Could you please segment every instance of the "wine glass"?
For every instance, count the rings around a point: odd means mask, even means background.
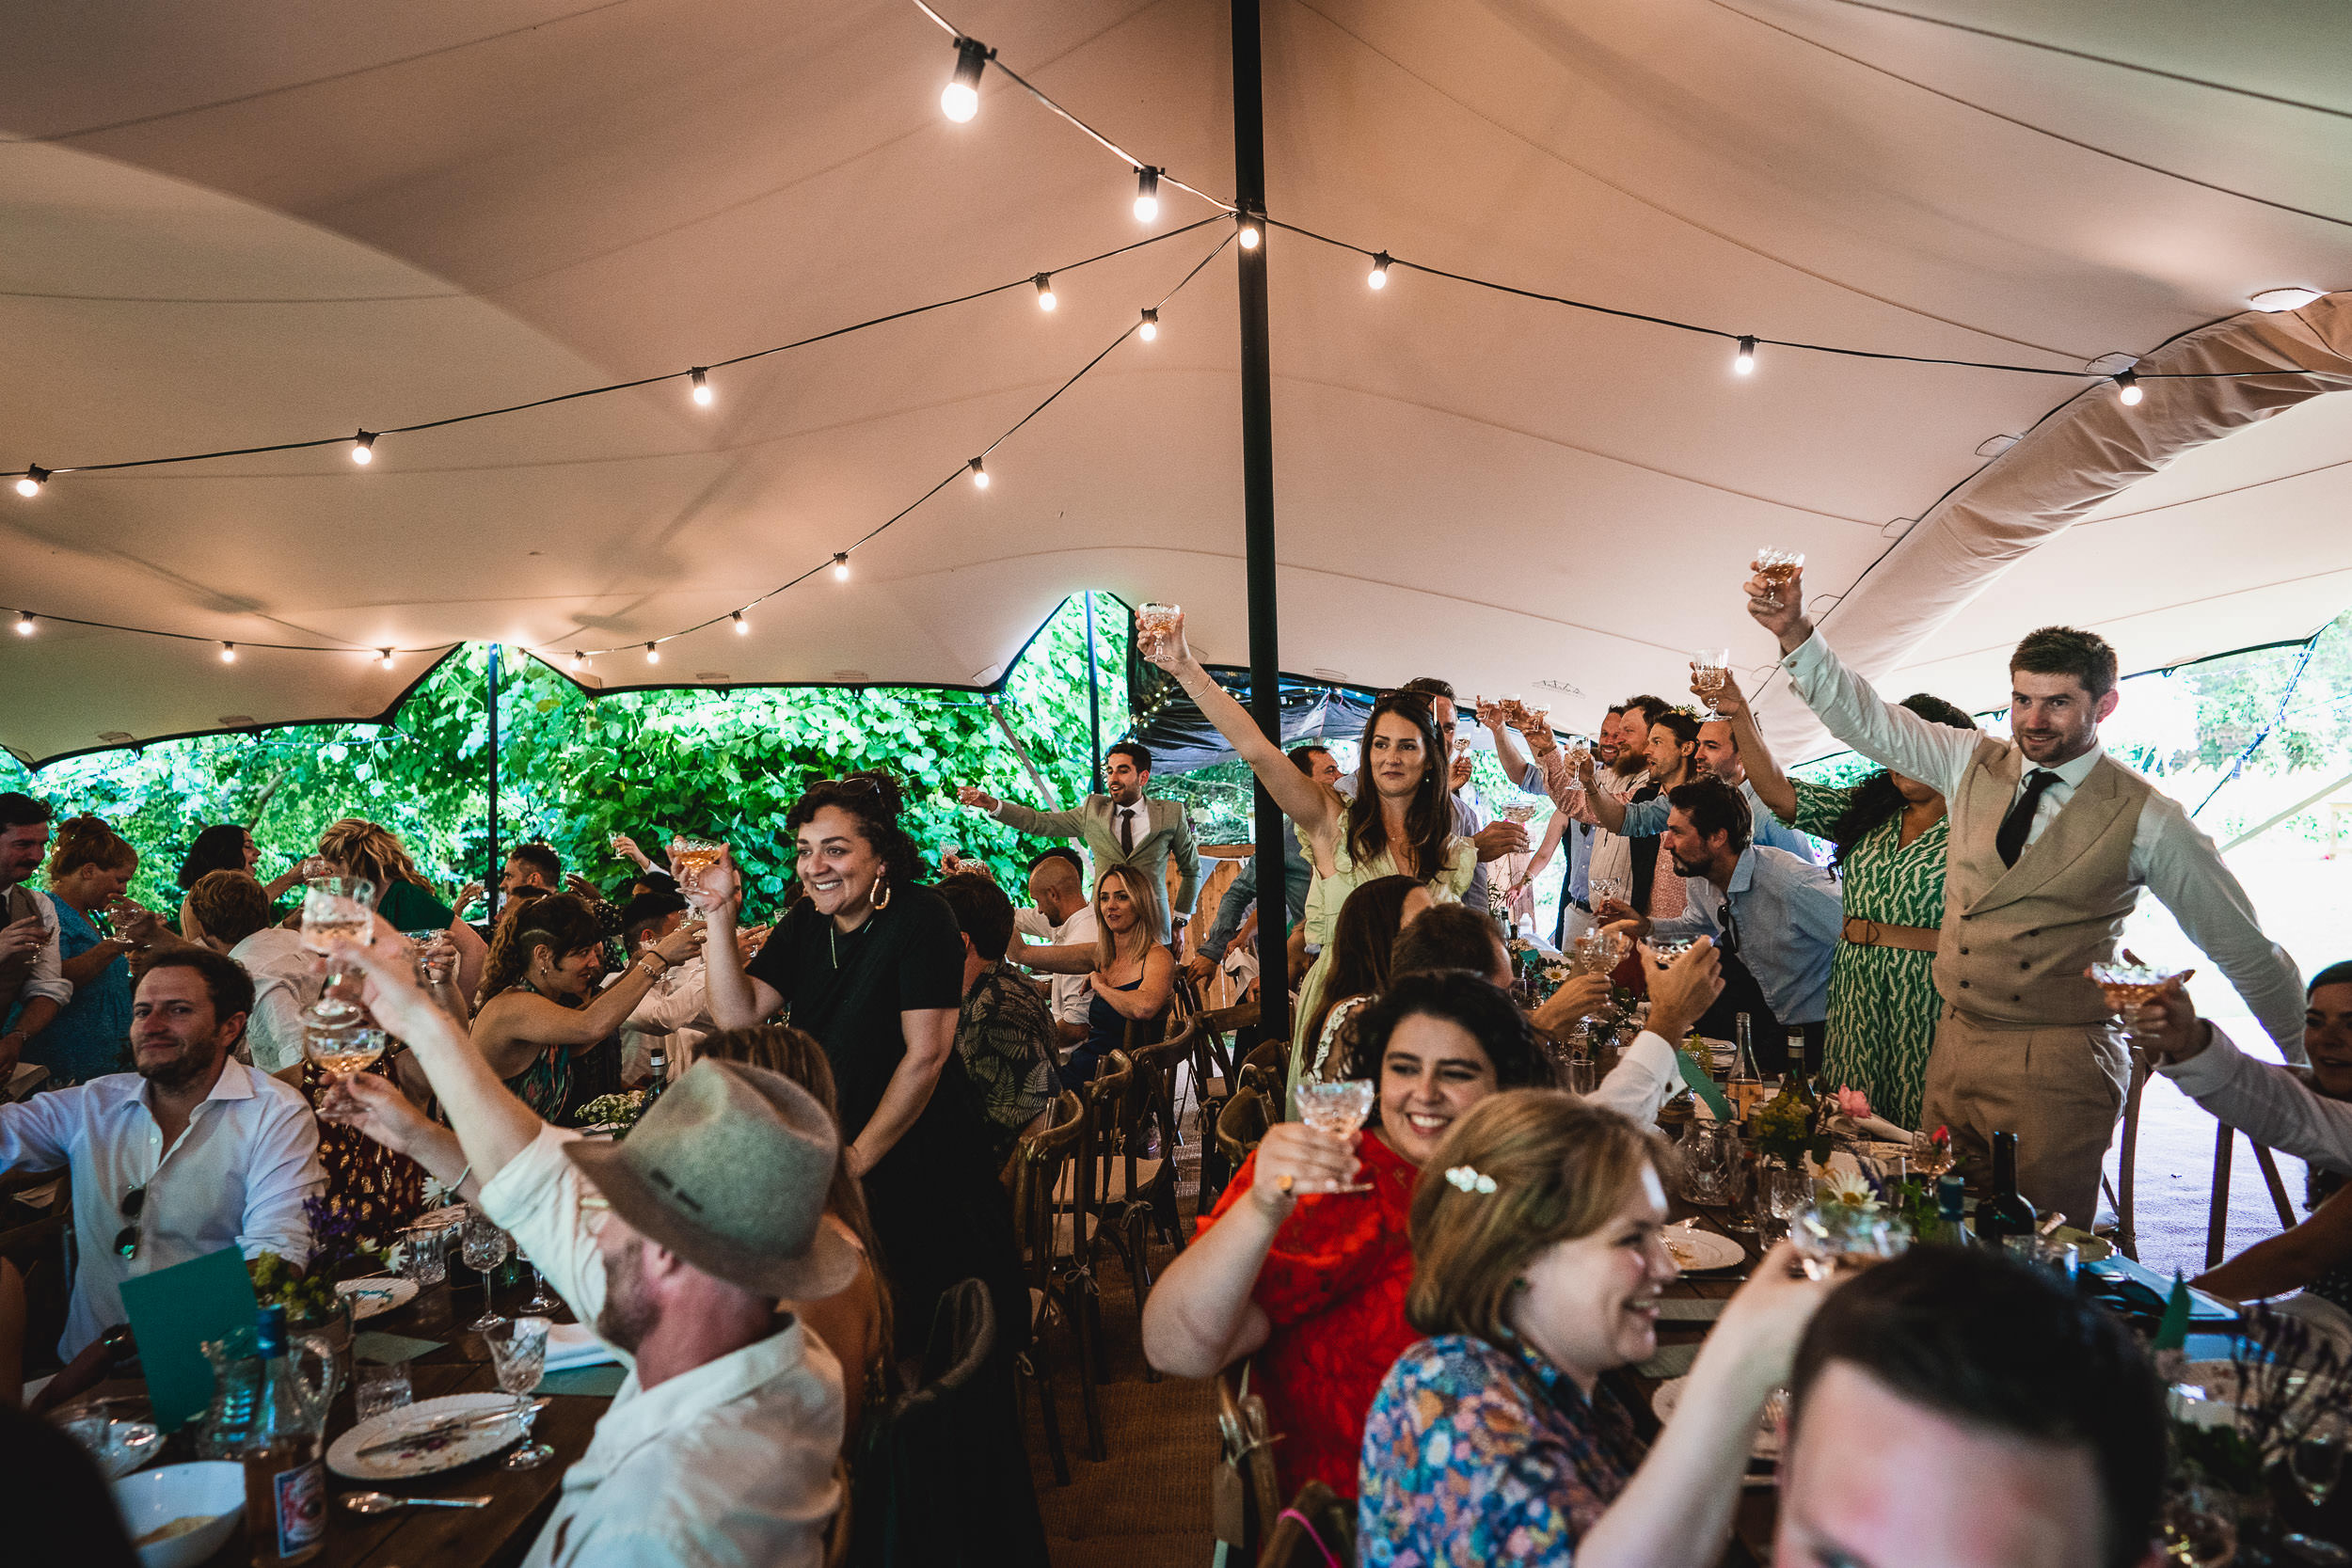
[[[1782,591],[1794,581],[1804,562],[1804,553],[1767,546],[1758,550],[1752,563],[1754,570],[1768,582],[1770,593],[1761,602],[1766,608],[1777,610],[1783,607]]]
[[[501,1389],[517,1399],[516,1414],[522,1422],[524,1442],[505,1457],[502,1467],[512,1470],[534,1469],[555,1456],[552,1448],[531,1437],[538,1408],[532,1395],[543,1378],[550,1321],[541,1316],[526,1316],[501,1321],[483,1331]]]
[[[2342,1479],[2346,1432],[2340,1417],[2321,1414],[2287,1449],[2286,1465],[2290,1477],[2310,1505],[2315,1510],[2325,1506]],[[2352,1554],[2337,1544],[2300,1532],[2284,1535],[2280,1543],[2307,1561],[2323,1564],[2342,1564],[2352,1560]]]
[[[1647,944],[1653,964],[1660,970],[1669,969],[1675,960],[1692,948],[1695,939],[1688,938],[1653,939]]]
[[[1908,1157],[1911,1169],[1927,1180],[1931,1186],[1942,1176],[1953,1168],[1955,1161],[1948,1142],[1938,1142],[1930,1131],[1914,1132]]]
[[[1712,696],[1723,689],[1726,682],[1729,656],[1729,648],[1707,648],[1693,653],[1691,657],[1693,687],[1707,698],[1707,706],[1703,717],[1710,722],[1722,718],[1713,705]]]
[[[345,1026],[329,1025],[312,1019],[304,1025],[304,1052],[331,1079],[341,1078],[364,1069],[381,1056],[388,1043],[385,1031],[368,1025],[363,1020]]]
[[[1371,1113],[1375,1100],[1376,1086],[1369,1080],[1346,1079],[1332,1081],[1301,1081],[1294,1091],[1301,1120],[1309,1127],[1352,1147],[1355,1137]],[[1369,1182],[1334,1183],[1323,1189],[1328,1193],[1359,1193],[1373,1190]]]
[[[2168,972],[2160,968],[2133,961],[2120,960],[2091,964],[2091,976],[2101,989],[2106,1002],[2121,1027],[2126,1048],[2137,1043],[2139,1012],[2174,980],[2186,981],[2196,971]]]
[[[1789,1233],[1795,1218],[1812,1205],[1814,1197],[1813,1180],[1808,1171],[1795,1168],[1774,1167],[1769,1171],[1765,1193],[1766,1211],[1774,1222],[1774,1239]]]
[[[2185,1568],[2222,1568],[2236,1557],[2237,1525],[2235,1506],[2227,1492],[2209,1482],[2192,1480],[2176,1483],[2164,1499],[2161,1517],[2166,1554]]]
[[[309,1018],[331,1025],[350,1024],[362,1015],[358,996],[346,993],[346,972],[339,955],[342,941],[364,945],[370,938],[377,888],[366,879],[337,875],[316,877],[308,882],[301,912],[301,944],[304,949],[326,957],[326,972],[321,996],[307,1008]]]
[[[561,1308],[564,1304],[549,1291],[543,1273],[534,1260],[523,1253],[517,1242],[516,1248],[516,1256],[531,1268],[534,1283],[533,1292],[524,1305],[523,1309],[526,1313],[544,1314]]]
[[[460,1256],[465,1264],[482,1274],[485,1291],[485,1307],[481,1318],[466,1326],[470,1330],[486,1334],[491,1328],[507,1321],[491,1308],[492,1275],[508,1255],[509,1239],[506,1233],[493,1222],[478,1214],[466,1222],[460,1233]]]
[[[1629,895],[1629,883],[1625,878],[1610,875],[1593,876],[1589,883],[1589,902],[1597,910],[1605,903],[1627,903]]]

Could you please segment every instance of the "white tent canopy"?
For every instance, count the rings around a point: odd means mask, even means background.
[[[365,15],[251,0],[188,8],[47,7],[15,17],[0,125],[0,467],[89,465],[383,430],[716,361],[1053,269],[1057,310],[1023,287],[714,372],[707,411],[676,381],[382,440],[365,469],[342,447],[58,476],[31,500],[0,493],[0,605],[41,615],[36,636],[0,638],[0,739],[25,761],[210,727],[381,715],[453,641],[625,650],[716,616],[648,667],[633,650],[596,657],[588,683],[879,681],[986,687],[1066,593],[1088,587],[1185,604],[1206,657],[1245,662],[1235,292],[1229,251],[1165,303],[1156,342],[1131,340],[990,455],[987,493],[957,481],[855,553],[848,583],[822,570],[729,627],[727,612],[850,546],[998,438],[1230,236],[1223,221],[1076,271],[1065,265],[1216,212],[1169,185],[1148,227],[1119,160],[992,71],[970,124],[940,115],[952,41],[909,1],[388,0]],[[2230,322],[2264,289],[2352,285],[2352,23],[2322,2],[2083,8],[1915,0],[1919,11],[2060,46],[2068,55],[1829,0],[1268,0],[1264,27],[1270,216],[1410,261],[1739,334],[2059,370],[2260,351],[2328,381],[2153,382],[2137,411],[2090,383],[1765,347],[1744,378],[1723,340],[1505,295],[1399,267],[1375,293],[1361,256],[1277,229],[1269,240],[1283,666],[1370,685],[1442,673],[1467,690],[1517,691],[1583,725],[1615,694],[1678,689],[1689,648],[1726,641],[1749,669],[1771,657],[1736,589],[1757,545],[1804,548],[1834,636],[1896,688],[1997,702],[2007,643],[2044,620],[2094,625],[2137,670],[2307,633],[2352,601],[2352,400],[2311,396],[2344,385],[2352,308]],[[1227,8],[1209,0],[969,3],[948,19],[1133,153],[1216,196],[1233,191]],[[2030,477],[2097,469],[2027,528],[1969,510],[1978,490],[2052,499]],[[2151,452],[2109,462],[2131,418]]]

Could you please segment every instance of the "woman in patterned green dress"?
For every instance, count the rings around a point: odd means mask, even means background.
[[[1945,799],[1919,782],[1883,769],[1843,789],[1788,778],[1773,762],[1735,684],[1725,690],[1712,695],[1716,708],[1729,719],[1750,783],[1766,805],[1793,827],[1835,845],[1849,933],[1858,922],[1933,933],[1942,927],[1948,827]],[[1879,1116],[1905,1127],[1915,1127],[1940,1005],[1931,974],[1934,952],[1841,939],[1833,958],[1821,1078],[1826,1086],[1861,1088]],[[1916,694],[1900,705],[1929,722],[1975,730],[1969,716],[1932,695]]]

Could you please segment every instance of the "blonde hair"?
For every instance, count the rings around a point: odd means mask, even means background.
[[[1623,1116],[1560,1090],[1528,1088],[1503,1091],[1478,1102],[1459,1120],[1421,1173],[1411,1205],[1410,1234],[1417,1265],[1406,1306],[1407,1322],[1423,1335],[1468,1334],[1497,1343],[1508,1338],[1505,1307],[1528,1263],[1556,1243],[1596,1233],[1616,1214],[1646,1166],[1666,1174],[1673,1159],[1666,1141]],[[1463,1166],[1475,1173],[1467,1191],[1450,1180],[1448,1173]]]
[[[103,819],[92,815],[81,815],[58,824],[56,843],[48,863],[48,875],[53,880],[88,865],[110,871],[137,865],[138,857],[135,847],[122,838]]]
[[[1113,864],[1103,867],[1097,876],[1092,906],[1097,924],[1096,969],[1108,969],[1120,957],[1115,936],[1103,915],[1103,895],[1115,879],[1127,886],[1128,897],[1138,912],[1136,932],[1142,938],[1138,953],[1145,954],[1167,939],[1160,927],[1159,907],[1145,873],[1130,864]]]
[[[397,880],[431,889],[397,836],[378,823],[348,816],[330,825],[320,835],[318,854],[344,867],[352,875],[367,879],[375,884],[379,897]]]

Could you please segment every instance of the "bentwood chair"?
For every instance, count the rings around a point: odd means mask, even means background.
[[[2118,1217],[2114,1243],[2122,1256],[2137,1261],[2137,1237],[2133,1215],[2137,1146],[2143,1094],[2150,1074],[2149,1069],[2137,1052],[2130,1054],[2130,1075],[2122,1115],[2122,1129],[2116,1180],[2111,1186],[2101,1178]]]
[[[1263,1138],[1271,1123],[1263,1097],[1255,1087],[1245,1086],[1237,1090],[1219,1116],[1216,1132],[1218,1147],[1232,1168],[1236,1170]]]
[[[1089,1127],[1087,1109],[1076,1094],[1066,1092],[1056,1101],[1048,1127],[1022,1138],[1016,1156],[1015,1210],[1017,1241],[1023,1256],[1031,1314],[1030,1343],[1015,1364],[1023,1387],[1037,1388],[1051,1464],[1057,1484],[1068,1484],[1069,1471],[1059,1424],[1051,1330],[1067,1325],[1073,1343],[1089,1432],[1089,1456],[1100,1460],[1107,1455],[1101,1438],[1088,1340],[1094,1315],[1089,1310],[1092,1281],[1072,1243],[1092,1225],[1082,1207],[1065,1215],[1056,1202],[1056,1194],[1067,1181],[1073,1196],[1088,1186],[1081,1156]]]
[[[1278,1435],[1272,1433],[1263,1398],[1247,1390],[1248,1361],[1240,1369],[1227,1368],[1215,1378],[1218,1402],[1219,1463],[1213,1474],[1212,1521],[1218,1540],[1232,1550],[1219,1553],[1220,1560],[1244,1564],[1257,1563],[1282,1508],[1272,1449]]]
[[[2209,1215],[2205,1267],[2209,1272],[2224,1262],[2231,1197],[2233,1154],[2238,1131],[2225,1122],[2217,1124]],[[2269,1147],[2249,1136],[2249,1141],[2283,1229],[2291,1229],[2298,1223],[2294,1207]]]
[[[1355,1562],[1356,1508],[1321,1481],[1309,1481],[1264,1533],[1264,1545],[1258,1558],[1258,1568],[1327,1568],[1335,1563]]]

